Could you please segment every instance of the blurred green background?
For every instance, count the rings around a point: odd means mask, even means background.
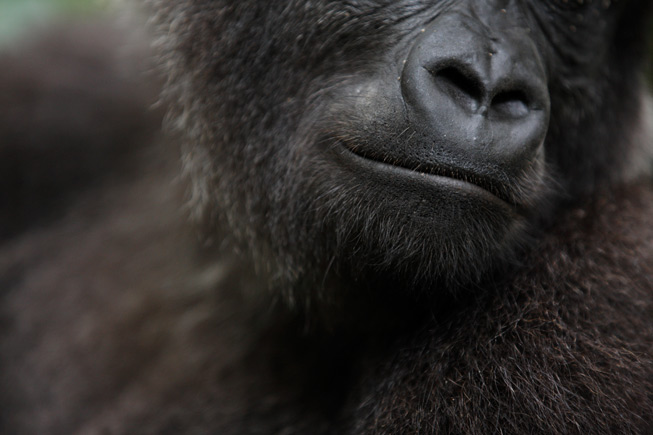
[[[109,0],[0,0],[0,44],[6,43],[13,38],[18,37],[35,27],[43,25],[52,19],[63,16],[88,14],[99,11],[107,6]]]

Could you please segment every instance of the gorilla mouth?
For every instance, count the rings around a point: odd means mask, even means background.
[[[430,180],[439,185],[445,184],[448,188],[459,189],[478,194],[486,198],[491,197],[493,203],[500,200],[504,205],[517,206],[512,196],[503,185],[483,175],[462,168],[430,163],[415,162],[408,159],[401,159],[389,156],[382,156],[371,152],[363,151],[342,142],[342,147],[353,157],[375,163],[378,169],[390,170],[397,175],[404,175],[417,174],[429,176]]]

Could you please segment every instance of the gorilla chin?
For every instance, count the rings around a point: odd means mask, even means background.
[[[318,212],[309,220],[308,232],[328,233],[327,242],[334,243],[322,252],[333,255],[318,262],[332,270],[317,268],[316,279],[322,280],[325,273],[334,271],[366,287],[388,287],[415,294],[440,297],[443,289],[450,293],[458,292],[471,285],[477,285],[498,267],[517,264],[516,254],[530,244],[533,225],[542,216],[535,211],[547,203],[539,176],[532,176],[530,180],[537,180],[537,201],[520,194],[529,190],[524,187],[517,193],[508,186],[500,187],[479,175],[433,167],[424,172],[400,163],[390,163],[355,152],[350,145],[339,142],[327,150],[313,173],[325,175],[313,179],[311,196],[321,201],[312,208]]]

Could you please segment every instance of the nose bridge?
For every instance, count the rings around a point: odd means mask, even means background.
[[[524,87],[530,92],[540,93],[536,90],[546,88],[546,72],[527,29],[518,29],[505,30],[498,38],[490,57],[489,68],[483,73],[487,74],[488,89],[490,98],[498,92],[509,88]],[[545,95],[539,95],[541,99]]]
[[[427,39],[422,47],[425,51],[424,56],[432,58],[431,62],[448,62],[454,60],[462,62],[469,66],[473,65],[478,73],[489,73],[491,69],[491,56],[496,49],[495,44],[498,39],[491,30],[477,20],[467,14],[454,11],[442,17],[431,25],[426,31]]]
[[[439,18],[425,30],[426,38],[421,44],[423,64],[428,64],[432,70],[437,64],[460,63],[460,66],[473,73],[486,92],[491,95],[496,92],[496,88],[529,76],[536,79],[541,77],[544,73],[527,27],[517,25],[521,20],[516,11],[509,11],[499,6],[506,6],[509,2],[504,1],[488,2],[482,1],[475,4],[482,4],[464,13],[454,10]],[[486,10],[492,8],[492,14]],[[498,5],[491,8],[491,4]],[[484,16],[481,20],[478,15]]]
[[[500,32],[504,29],[514,27],[516,23],[522,21],[524,0],[464,0],[457,5],[458,10],[469,11],[465,13],[475,22],[481,24],[489,33],[485,36],[491,36],[495,32]]]

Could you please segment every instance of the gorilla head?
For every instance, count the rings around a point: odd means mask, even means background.
[[[282,1],[150,0],[171,79],[169,94],[187,134],[186,168],[194,182],[194,203],[207,223],[222,222],[260,266],[303,295],[309,286],[328,293],[325,282],[355,282],[357,286],[429,290],[471,287],[505,266],[515,264],[520,251],[563,205],[641,172],[641,153],[635,146],[642,107],[640,73],[649,0],[594,1],[572,0],[436,0]]]

